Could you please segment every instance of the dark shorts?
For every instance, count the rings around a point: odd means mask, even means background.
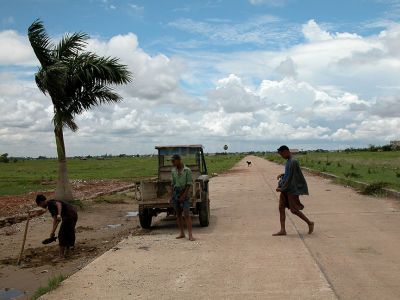
[[[75,243],[75,228],[77,221],[77,215],[66,218],[62,220],[58,234],[59,245],[62,247],[74,247]]]
[[[190,203],[189,199],[184,200],[186,201],[181,202],[178,200],[173,200],[173,206],[175,210],[189,210],[190,208]]]
[[[173,206],[176,211],[187,210],[191,209],[190,208],[190,203],[189,198],[185,199],[183,202],[179,201],[181,190],[177,188],[175,188],[173,192],[172,201]]]
[[[300,202],[299,195],[295,195],[286,193],[285,192],[281,192],[279,202],[279,207],[282,208],[286,208],[290,209],[293,213],[293,211],[299,211],[304,209],[304,205]]]

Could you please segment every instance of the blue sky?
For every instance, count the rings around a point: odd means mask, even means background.
[[[172,26],[171,23],[183,19],[190,19],[200,22],[223,24],[239,24],[262,16],[269,15],[277,19],[275,27],[287,28],[289,26],[299,26],[311,19],[315,19],[320,23],[333,30],[350,30],[362,34],[375,33],[384,26],[369,28],[366,24],[386,18],[392,9],[394,1],[364,0],[339,0],[335,1],[303,0],[261,1],[255,5],[246,0],[194,1],[125,1],[99,0],[77,1],[52,0],[8,1],[2,0],[1,4],[0,19],[3,20],[0,29],[14,29],[22,33],[26,32],[27,28],[34,19],[40,18],[46,23],[49,33],[56,36],[65,32],[84,31],[94,36],[106,39],[118,34],[134,32],[139,36],[142,47],[152,53],[163,52],[173,52],[178,46],[168,41],[183,42],[199,38],[199,36]],[[203,46],[218,51],[246,50],[256,48],[265,49],[265,45],[256,43],[230,44],[226,46],[221,43]],[[285,40],[272,41],[276,45],[286,45]],[[301,40],[302,36],[298,34],[297,39]],[[295,38],[292,43],[298,42]],[[393,15],[390,19],[396,19]]]
[[[37,63],[26,38],[27,27],[37,18],[43,20],[50,35],[56,40],[67,32],[82,31],[90,34],[89,50],[106,55],[116,56],[132,70],[136,80],[132,85],[118,89],[125,98],[124,104],[97,109],[78,117],[81,130],[76,134],[66,133],[72,154],[86,154],[151,152],[155,143],[172,143],[201,142],[211,151],[219,151],[221,141],[230,144],[236,151],[275,149],[276,144],[287,143],[297,148],[342,148],[373,143],[381,144],[397,137],[393,129],[400,125],[399,91],[400,87],[400,0],[371,0],[329,1],[307,0],[127,1],[99,0],[75,1],[54,0],[8,1],[1,0],[0,5],[0,42],[4,45],[0,52],[0,112],[4,117],[0,121],[0,151],[23,155],[54,154],[51,132],[51,108],[49,99],[37,92],[33,79]]]

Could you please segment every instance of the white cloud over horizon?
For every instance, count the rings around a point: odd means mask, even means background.
[[[131,85],[117,88],[125,99],[120,104],[101,107],[77,117],[80,129],[76,134],[66,131],[67,151],[69,155],[114,153],[151,153],[155,144],[188,143],[204,143],[209,151],[220,151],[221,143],[235,144],[230,150],[275,149],[275,143],[288,143],[300,148],[308,146],[335,148],[374,143],[386,143],[391,139],[397,139],[400,124],[400,24],[392,24],[378,34],[367,36],[346,32],[329,32],[311,19],[300,28],[304,39],[293,46],[276,50],[266,50],[244,51],[226,54],[197,52],[181,53],[172,56],[161,53],[152,55],[139,46],[138,37],[133,33],[116,35],[106,40],[98,38],[90,39],[88,48],[101,55],[116,56],[133,71],[135,79]],[[0,144],[0,152],[8,152],[12,155],[56,155],[51,124],[51,101],[39,92],[31,76],[36,60],[25,36],[11,30],[0,31],[0,43],[7,46],[0,48]],[[201,33],[206,39],[217,26],[211,29],[204,27]],[[208,87],[193,91],[199,85]],[[189,24],[197,28],[198,24]]]

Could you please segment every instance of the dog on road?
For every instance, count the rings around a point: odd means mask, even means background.
[[[252,164],[252,162],[251,161],[246,161],[246,162],[249,168]]]

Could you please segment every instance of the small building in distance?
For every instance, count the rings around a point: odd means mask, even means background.
[[[290,152],[294,154],[296,154],[300,153],[300,150],[298,149],[293,148],[295,149],[290,149]]]
[[[390,141],[390,146],[393,148],[391,149],[399,150],[400,148],[400,140],[392,140],[394,141]]]

